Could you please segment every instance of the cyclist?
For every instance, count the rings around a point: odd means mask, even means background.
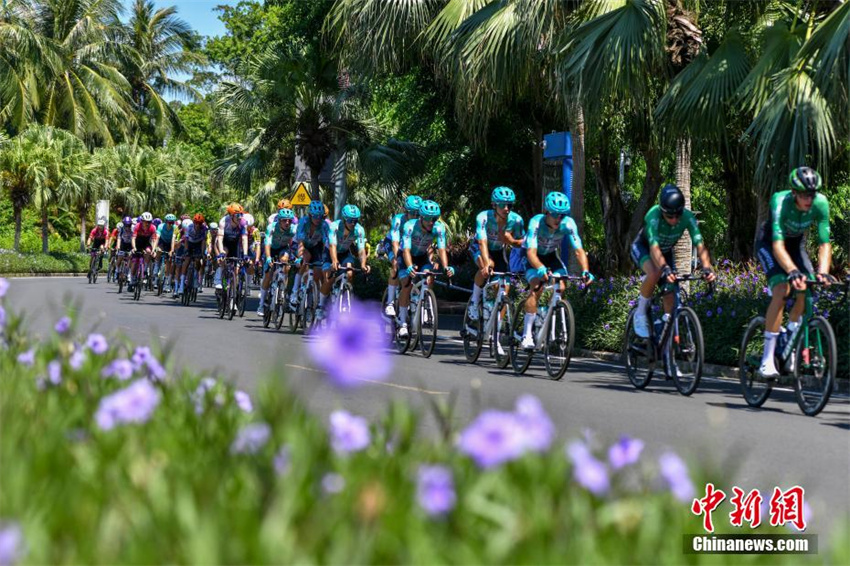
[[[770,218],[760,227],[756,254],[766,274],[772,297],[765,318],[764,350],[759,372],[766,378],[776,378],[779,374],[774,362],[774,354],[785,305],[785,300],[791,290],[795,292],[795,302],[789,314],[788,332],[793,332],[799,324],[805,305],[806,280],[815,276],[817,280],[828,286],[833,280],[829,274],[831,263],[831,252],[828,199],[820,192],[823,178],[813,169],[805,166],[793,169],[788,178],[790,190],[775,192],[770,199]],[[816,274],[805,248],[807,230],[813,225],[817,225],[818,257],[818,270]]]
[[[132,248],[135,253],[143,253],[147,262],[151,261],[151,249],[155,246],[157,237],[157,232],[152,223],[153,219],[151,212],[144,212],[139,218],[140,220],[133,230],[132,237]],[[133,279],[132,270],[128,289],[132,290],[133,285],[136,283]]]
[[[401,289],[399,299],[399,314],[400,324],[398,332],[400,337],[406,337],[409,333],[407,324],[412,286],[412,273],[421,270],[426,271],[439,269],[441,265],[445,267],[445,271],[450,278],[454,275],[454,269],[448,265],[448,258],[446,248],[446,228],[444,223],[439,220],[441,212],[439,205],[435,202],[430,200],[424,200],[420,206],[418,219],[411,219],[404,224],[401,244],[402,254],[401,258],[405,267],[399,271],[398,275],[401,283]],[[436,250],[439,257],[439,262],[434,261],[429,252],[432,245],[436,245]],[[433,285],[433,278],[430,279],[429,286]]]
[[[531,217],[523,247],[526,254],[521,265],[525,271],[525,277],[532,291],[525,304],[524,327],[522,342],[522,349],[534,349],[533,325],[537,312],[538,302],[544,290],[544,283],[548,282],[550,274],[567,275],[567,270],[557,253],[564,238],[568,239],[582,270],[582,278],[585,284],[591,284],[595,277],[589,272],[588,261],[574,220],[569,216],[571,208],[569,200],[565,194],[560,192],[552,192],[547,195],[544,205],[545,213]],[[556,295],[560,296],[564,292],[565,282],[561,279]]]
[[[323,257],[323,243],[330,223],[326,220],[327,208],[319,201],[312,201],[308,208],[308,215],[300,221],[297,228],[298,256],[302,263],[295,277],[293,289],[299,290],[301,279],[306,273],[310,263],[321,261]],[[321,266],[313,267],[314,280],[319,284],[322,280],[322,273]],[[297,309],[297,292],[293,292],[290,301],[290,308]]]
[[[220,252],[219,257],[219,263],[214,276],[214,283],[217,290],[222,290],[222,271],[224,264],[224,257],[247,258],[248,254],[247,222],[243,219],[244,209],[239,203],[233,202],[226,209],[227,214],[219,221],[219,232],[217,240],[217,246]]]
[[[419,209],[422,203],[422,198],[416,195],[410,195],[405,199],[404,212],[395,215],[391,218],[390,229],[381,245],[390,263],[390,269],[388,281],[387,303],[384,307],[384,314],[389,317],[396,317],[394,303],[398,289],[398,275],[399,265],[397,261],[399,257],[399,248],[401,241],[401,231],[406,222],[419,217]]]
[[[106,221],[101,219],[97,221],[96,227],[90,232],[86,246],[91,249],[95,249],[99,251],[105,251],[107,239],[109,238],[109,234],[106,228]],[[101,254],[99,261],[98,270],[102,270],[103,257]]]
[[[685,197],[676,185],[668,184],[662,187],[659,204],[652,206],[645,216],[644,225],[631,245],[631,257],[634,262],[646,275],[641,285],[637,308],[634,319],[635,333],[641,338],[648,338],[650,329],[647,313],[652,294],[659,281],[674,283],[677,271],[673,248],[687,229],[692,243],[696,247],[702,266],[702,275],[709,283],[716,279],[712,266],[709,252],[703,241],[696,218],[692,212],[685,208]],[[666,294],[663,300],[664,313],[672,312],[674,300],[673,294]]]
[[[504,186],[500,186],[493,189],[491,196],[492,209],[479,212],[476,218],[476,230],[475,239],[469,243],[469,250],[478,269],[475,276],[472,296],[468,311],[469,320],[478,320],[478,304],[487,280],[493,271],[510,272],[506,255],[506,245],[517,247],[522,245],[524,234],[524,225],[522,217],[511,210],[516,201],[514,190]]]
[[[177,217],[173,214],[166,214],[164,223],[161,223],[157,230],[157,246],[154,253],[154,261],[157,262],[163,253],[167,254],[162,266],[161,267],[164,271],[167,283],[169,283],[169,288],[173,288],[173,284],[170,283],[171,265],[174,252],[175,244],[177,240],[177,231],[175,228]]]
[[[125,216],[118,228],[118,233],[116,237],[119,245],[119,250],[123,255],[119,256],[117,264],[116,273],[120,273],[125,259],[125,256],[133,251],[133,219],[129,216]]]
[[[264,240],[264,276],[260,291],[260,303],[256,314],[263,317],[267,292],[271,285],[272,275],[271,267],[274,261],[287,262],[294,255],[295,239],[297,232],[297,228],[292,222],[295,215],[291,209],[281,208],[274,221],[268,224]],[[290,266],[286,264],[283,268],[285,273],[289,273]]]
[[[286,209],[293,210],[293,214],[294,212],[290,199],[283,198],[278,201],[277,206],[277,210]],[[268,218],[268,224],[277,221],[278,212],[273,212]],[[298,223],[298,219],[297,215],[293,215],[292,224],[297,227]]]
[[[343,207],[341,214],[342,218],[331,223],[327,231],[323,253],[323,265],[324,277],[320,291],[319,304],[316,313],[317,320],[321,320],[325,317],[324,308],[331,291],[333,274],[342,266],[351,267],[356,260],[350,252],[351,247],[356,245],[361,270],[368,274],[370,270],[365,249],[365,230],[359,222],[361,211],[356,205],[348,204]],[[340,258],[339,250],[345,250],[345,256]]]
[[[196,213],[183,232],[182,239],[186,250],[180,271],[179,286],[172,296],[176,297],[180,295],[184,292],[186,275],[191,260],[195,261],[196,274],[201,272],[201,260],[206,242],[206,238],[208,230],[204,215],[200,213]],[[197,282],[193,282],[197,287]]]

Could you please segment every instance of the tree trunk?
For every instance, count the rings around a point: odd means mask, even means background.
[[[80,245],[80,252],[83,253],[85,252],[86,236],[86,225],[87,205],[84,203],[81,207],[80,213],[81,219]]]
[[[49,250],[48,237],[48,213],[46,205],[42,205],[42,253],[46,254]]]
[[[770,186],[763,180],[756,179],[756,185],[755,189],[757,209],[756,229],[753,238],[752,245],[752,249],[756,249],[758,244],[757,239],[759,235],[759,228],[769,219],[769,205],[772,192]]]
[[[573,156],[572,199],[572,216],[576,223],[580,235],[584,235],[584,187],[586,176],[585,151],[585,123],[583,105],[575,104],[573,110],[574,123],[572,128]]]
[[[319,182],[319,177],[320,171],[316,169],[311,167],[310,170],[311,196],[312,200],[321,200],[321,190]]]
[[[542,125],[537,119],[533,119],[534,137],[535,142],[532,148],[532,172],[534,185],[532,210],[537,211],[542,210],[543,196],[543,151],[542,147],[543,135],[543,130]]]
[[[683,194],[685,198],[685,208],[691,209],[691,141],[689,137],[684,136],[677,139],[676,144],[676,183]],[[676,265],[680,273],[687,274],[691,273],[692,245],[690,238],[682,237],[676,245],[674,253]]]
[[[626,243],[629,246],[643,226],[645,217],[650,208],[656,203],[662,180],[661,163],[661,156],[657,147],[648,145],[641,148],[641,153],[644,159],[646,166],[646,173],[641,194],[629,225],[628,237]]]
[[[602,207],[606,252],[603,262],[605,271],[627,272],[628,267],[628,260],[626,239],[627,235],[627,212],[624,205],[620,188],[617,179],[617,164],[614,157],[607,151],[601,154],[599,159],[595,160],[593,164],[596,180],[596,185]]]
[[[22,225],[22,207],[15,206],[13,211],[15,228],[14,233],[14,251],[20,253],[20,241]]]
[[[741,262],[751,259],[753,255],[752,245],[756,227],[753,211],[757,208],[755,196],[750,183],[744,181],[736,158],[723,151],[721,155],[723,165],[722,173],[726,190],[727,216],[727,237],[729,244],[729,257],[732,261]]]
[[[338,220],[341,214],[341,210],[348,200],[347,179],[347,152],[342,150],[335,164],[333,173],[334,179],[334,220]]]

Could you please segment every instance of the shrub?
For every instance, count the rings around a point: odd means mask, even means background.
[[[52,252],[48,254],[19,254],[10,250],[0,249],[0,274],[52,273],[87,273],[90,257],[86,254],[74,253]]]

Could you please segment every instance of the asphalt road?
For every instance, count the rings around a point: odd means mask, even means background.
[[[229,379],[250,390],[263,379],[288,379],[306,402],[321,416],[341,407],[374,420],[384,413],[390,400],[406,399],[427,412],[434,401],[454,402],[457,424],[464,425],[483,408],[511,408],[519,395],[530,392],[540,398],[556,424],[562,440],[579,437],[588,429],[608,443],[624,434],[644,440],[649,458],[671,448],[691,462],[704,462],[724,478],[723,487],[730,496],[733,485],[770,494],[774,486],[803,485],[813,514],[807,533],[827,535],[836,518],[850,515],[850,402],[844,395],[834,399],[817,418],[802,416],[790,392],[775,392],[762,409],[748,409],[735,382],[704,378],[698,391],[690,398],[681,397],[670,383],[654,381],[646,391],[635,390],[619,365],[588,359],[574,359],[562,382],[549,382],[541,365],[532,366],[523,378],[497,369],[486,358],[486,348],[477,366],[465,363],[456,331],[442,333],[434,356],[426,361],[419,353],[396,356],[393,374],[387,382],[340,392],[328,384],[306,353],[304,336],[264,329],[257,315],[247,310],[244,319],[219,320],[214,309],[214,296],[208,291],[200,296],[199,303],[187,308],[172,300],[145,294],[138,304],[103,280],[93,287],[83,278],[14,278],[6,302],[14,311],[25,310],[32,330],[45,336],[70,300],[76,304],[80,331],[121,332],[140,344],[171,344],[173,363]],[[424,434],[437,430],[434,418],[424,419]],[[256,291],[248,307],[256,310]]]

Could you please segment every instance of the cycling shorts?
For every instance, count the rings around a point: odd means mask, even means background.
[[[424,271],[434,269],[429,254],[412,255],[412,265],[415,266],[417,271]],[[405,266],[402,253],[401,253],[398,261],[399,269],[398,278],[403,279],[409,278],[412,272],[412,269]]]
[[[187,248],[185,254],[192,258],[198,258],[203,257],[204,253],[204,249],[205,243],[204,241],[195,242],[187,241]]]
[[[349,264],[353,266],[357,264],[357,263],[353,255],[349,253],[350,254],[338,254],[337,258],[340,266]],[[328,248],[324,248],[322,258],[322,267],[323,271],[331,271],[331,256]]]
[[[534,279],[541,279],[550,271],[556,275],[567,275],[567,270],[555,251],[548,254],[538,254],[538,259],[544,265],[539,268],[533,268],[528,261],[527,256],[523,259],[523,269],[525,272],[525,280],[530,283]]]
[[[279,248],[271,248],[271,257],[273,261],[278,261],[283,255],[289,256],[289,258],[293,257],[293,250],[291,246],[286,246]],[[271,264],[264,264],[264,268],[263,272],[265,273],[271,269]]]
[[[317,263],[323,261],[324,253],[324,249],[321,243],[317,245],[312,247],[305,246],[304,250],[305,254],[303,261],[309,263]],[[306,255],[308,253],[310,257],[308,262]]]
[[[132,252],[133,250],[132,242],[126,242],[122,240],[120,242],[120,248],[119,246],[120,251],[128,253]]]
[[[157,243],[157,248],[162,251],[168,253],[172,252],[171,251],[171,241],[169,240],[167,241],[161,238],[160,238]]]
[[[151,248],[151,237],[147,237],[137,236],[136,239],[136,249],[140,251],[144,251]]]
[[[228,258],[239,258],[243,257],[241,243],[241,238],[234,238],[230,239],[226,237],[223,239],[224,252]]]
[[[511,271],[506,258],[504,249],[499,249],[495,250],[489,250],[489,256],[494,265],[493,269],[497,272],[509,272]],[[469,251],[476,266],[481,255],[480,247],[477,240],[471,240],[469,244]]]
[[[756,255],[766,275],[770,290],[778,284],[788,281],[786,272],[776,260],[773,250],[773,243],[768,225],[764,225],[760,228]],[[805,248],[805,239],[801,236],[794,238],[785,238],[784,243],[786,251],[799,271],[808,276],[814,275],[815,270]]]
[[[640,270],[644,264],[647,260],[651,260],[650,251],[648,242],[641,231],[633,242],[630,249],[630,255],[632,260]],[[674,248],[667,251],[662,251],[662,255],[667,263],[675,273],[677,270],[674,253]]]
[[[106,245],[106,240],[104,239],[94,239],[92,245],[93,249],[98,249]]]

